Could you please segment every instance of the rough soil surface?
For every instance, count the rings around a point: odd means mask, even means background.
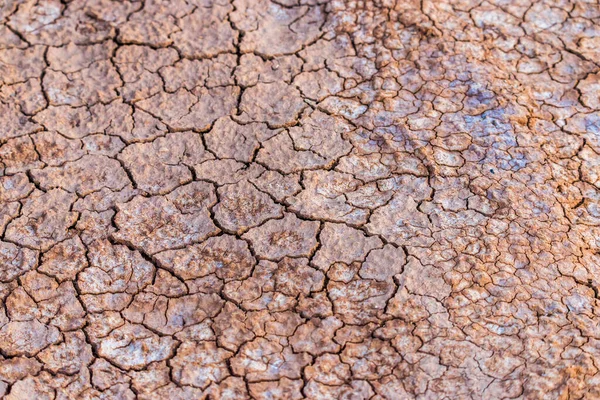
[[[0,5],[0,396],[13,399],[600,399],[600,6],[597,1],[529,0],[232,0],[7,0]]]

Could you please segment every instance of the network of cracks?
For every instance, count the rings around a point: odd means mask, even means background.
[[[232,0],[7,0],[0,7],[0,396],[12,399],[600,399],[600,327],[598,295],[600,257],[600,5],[595,1],[532,0]]]

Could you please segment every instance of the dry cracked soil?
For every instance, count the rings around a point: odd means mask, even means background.
[[[599,399],[600,390],[600,6],[597,0],[231,0],[1,0],[0,17],[0,398],[18,399]]]

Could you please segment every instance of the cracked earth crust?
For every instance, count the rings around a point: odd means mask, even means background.
[[[3,0],[0,11],[0,398],[14,399],[600,399],[600,6],[597,0]]]

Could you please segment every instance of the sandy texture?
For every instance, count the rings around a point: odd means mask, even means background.
[[[595,399],[600,397],[600,8],[594,0],[370,0],[8,0],[0,3],[0,397],[8,399],[422,399]]]

